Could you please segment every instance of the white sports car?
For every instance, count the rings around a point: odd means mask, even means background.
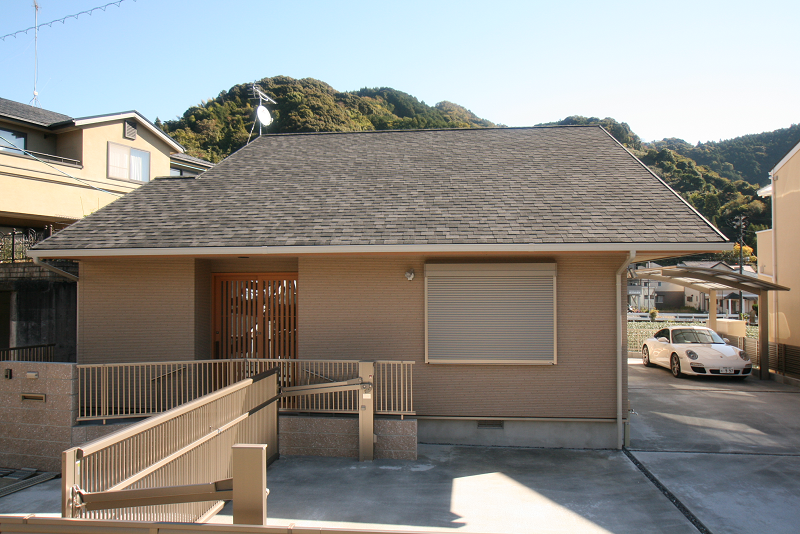
[[[745,379],[752,372],[752,364],[748,356],[742,349],[726,344],[727,340],[722,338],[711,329],[697,326],[672,326],[658,331],[650,338],[646,340],[642,349],[642,357],[644,366],[658,365],[670,369],[675,377],[679,378],[683,375],[700,375],[731,376]]]

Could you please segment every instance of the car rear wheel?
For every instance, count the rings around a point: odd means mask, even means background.
[[[671,356],[671,371],[674,377],[679,378],[684,376],[681,371],[680,362],[679,358],[677,354],[673,353]]]
[[[647,346],[645,344],[642,349],[642,361],[644,366],[646,367],[650,367],[651,363],[649,357],[649,351]]]

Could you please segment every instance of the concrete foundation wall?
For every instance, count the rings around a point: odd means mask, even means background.
[[[279,420],[280,455],[296,455],[358,458],[358,417],[292,416],[280,415]],[[417,423],[415,419],[380,419],[376,418],[374,422],[374,430],[376,437],[374,452],[374,459],[400,459],[417,460]]]
[[[520,421],[508,420],[502,421],[502,428],[479,428],[478,420],[454,420],[420,419],[418,423],[418,439],[420,443],[495,446],[535,447],[558,448],[617,448],[616,425],[612,422],[529,421]],[[495,425],[501,421],[490,421]]]

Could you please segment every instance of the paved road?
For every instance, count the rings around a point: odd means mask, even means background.
[[[800,388],[749,378],[744,381],[717,377],[690,377],[675,379],[667,369],[646,368],[637,360],[629,360],[629,394],[632,408],[630,450],[712,533],[800,533]]]

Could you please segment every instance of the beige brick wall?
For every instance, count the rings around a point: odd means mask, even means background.
[[[616,416],[616,374],[615,271],[625,259],[621,254],[566,255],[518,257],[515,261],[555,261],[558,266],[557,300],[558,364],[553,366],[430,365],[424,364],[424,264],[427,258],[420,256],[391,256],[354,258],[332,257],[301,257],[299,265],[299,358],[336,359],[396,359],[415,360],[414,404],[419,415],[458,416],[612,418]],[[413,267],[418,275],[410,283],[402,274]],[[504,259],[482,257],[472,261],[500,262]]]
[[[195,358],[195,260],[191,258],[157,258],[151,259],[129,258],[119,259],[97,258],[81,260],[78,302],[79,316],[78,339],[78,363],[110,363],[114,362],[191,360]]]

